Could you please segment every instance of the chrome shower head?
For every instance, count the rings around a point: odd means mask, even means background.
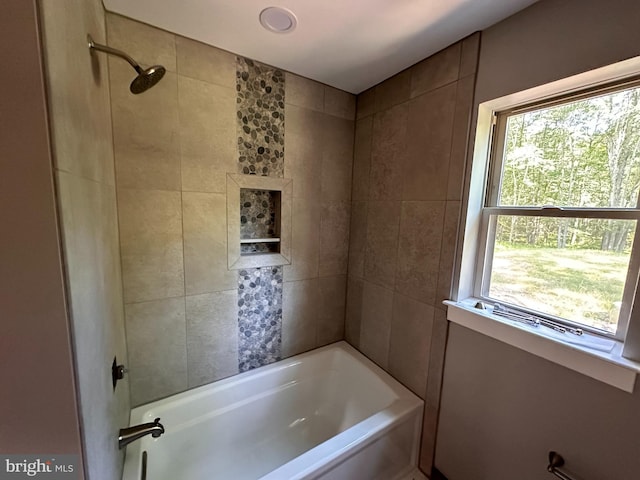
[[[165,74],[166,72],[165,68],[160,65],[156,65],[144,70],[140,69],[138,72],[138,76],[134,78],[130,85],[130,91],[134,94],[139,94],[149,89],[159,82]]]
[[[138,74],[130,84],[130,91],[134,94],[139,94],[149,89],[158,83],[166,73],[166,69],[160,65],[153,66],[145,70],[141,68],[137,62],[124,52],[105,45],[95,43],[89,34],[87,39],[90,50],[94,50],[120,57],[127,61],[135,70]]]

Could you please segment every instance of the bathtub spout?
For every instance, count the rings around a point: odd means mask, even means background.
[[[119,444],[119,449],[123,449],[128,444],[140,438],[150,434],[156,439],[166,432],[165,431],[164,427],[160,422],[160,418],[156,418],[154,422],[142,424],[122,429],[120,429],[118,438]]]

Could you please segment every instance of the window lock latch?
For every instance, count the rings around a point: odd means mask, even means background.
[[[493,314],[499,316],[535,327],[543,326],[563,334],[568,332],[578,336],[583,335],[583,330],[579,328],[575,328],[532,315],[527,314],[514,311],[499,303],[495,303],[493,307]]]

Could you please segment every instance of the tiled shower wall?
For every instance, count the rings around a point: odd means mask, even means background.
[[[134,406],[240,372],[240,363],[252,360],[240,357],[238,335],[246,326],[238,321],[243,305],[239,306],[239,284],[247,280],[236,270],[227,270],[226,173],[243,172],[243,163],[256,166],[256,172],[293,179],[292,262],[277,272],[261,270],[260,275],[273,277],[280,285],[266,293],[268,299],[282,295],[280,333],[282,358],[343,338],[356,97],[339,90],[284,72],[284,144],[268,153],[270,162],[284,151],[283,168],[258,172],[256,159],[240,162],[237,125],[239,118],[236,88],[237,56],[113,14],[107,14],[108,45],[124,50],[145,65],[160,63],[168,69],[165,78],[151,90],[135,97],[127,89],[134,74],[129,65],[117,58],[109,59],[123,282],[132,403]]]
[[[355,141],[346,331],[346,339],[425,400],[426,406],[420,467],[425,472],[431,472],[447,326],[443,300],[449,298],[469,125],[471,114],[480,34],[475,34],[402,72],[358,96]]]
[[[113,389],[110,368],[114,355],[124,364],[127,360],[118,238],[113,146],[111,140],[111,121],[107,61],[105,55],[93,58],[89,54],[86,37],[89,32],[97,42],[105,43],[105,15],[101,0],[68,0],[63,7],[54,0],[41,0],[39,4],[47,77],[47,90],[55,171],[56,190],[61,222],[69,307],[74,347],[76,382],[79,398],[86,472],[90,479],[120,478],[124,452],[117,448],[118,429],[128,425],[130,409],[128,381],[122,381]]]

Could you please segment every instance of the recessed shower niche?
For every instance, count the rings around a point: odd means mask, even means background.
[[[281,195],[280,191],[250,189],[240,188],[240,246],[241,256],[269,253],[280,253],[280,227]]]
[[[290,179],[251,175],[227,174],[228,269],[252,268],[290,264],[291,210],[291,197],[292,185]]]

